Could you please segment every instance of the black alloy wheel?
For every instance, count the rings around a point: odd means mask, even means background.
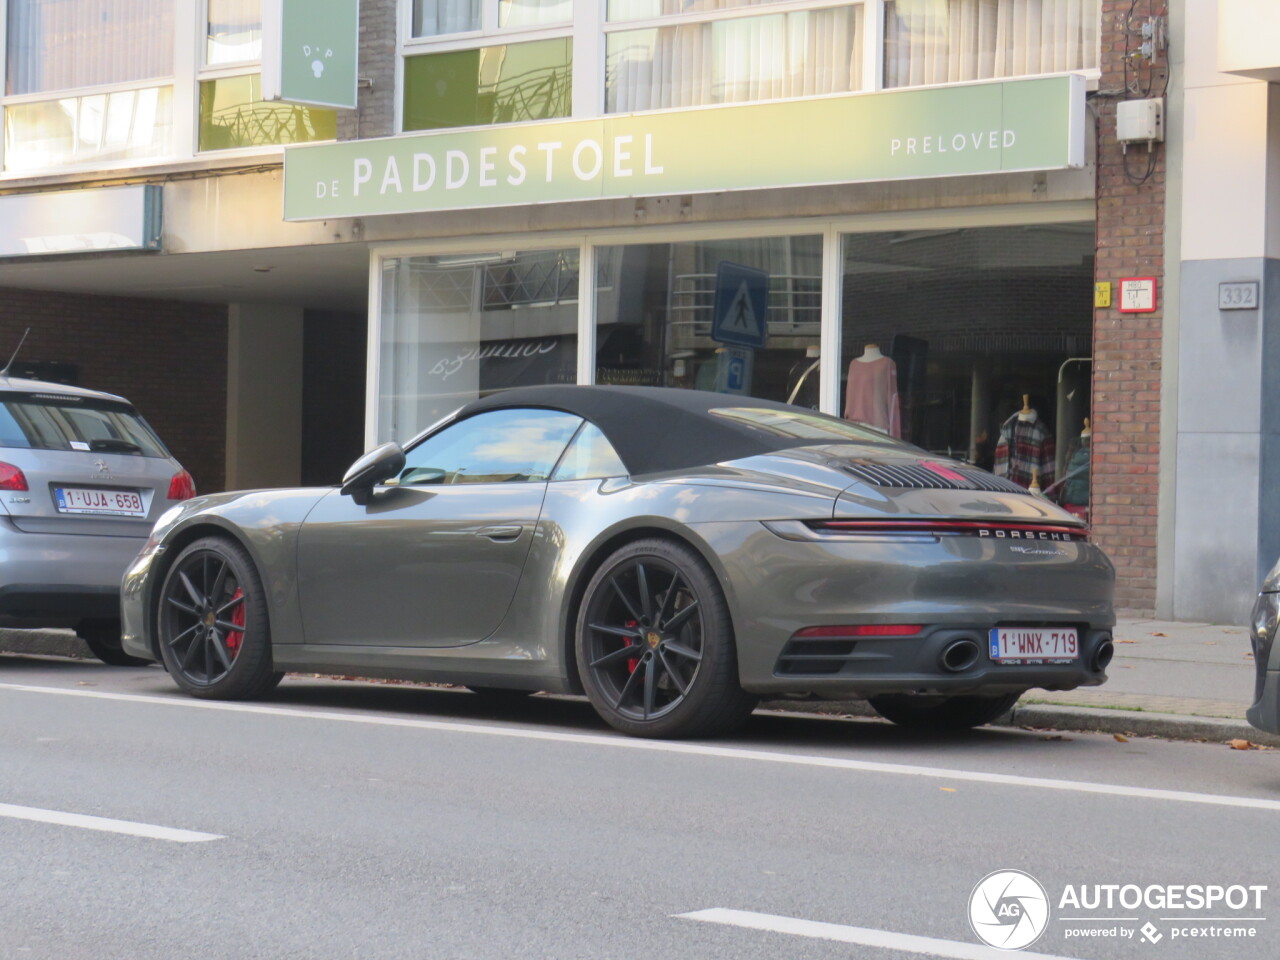
[[[757,701],[739,688],[734,638],[727,604],[715,576],[695,551],[676,541],[648,539],[630,543],[612,554],[596,572],[586,588],[578,618],[577,656],[584,687],[597,712],[613,727],[631,735],[658,737],[706,736],[729,731],[746,719]]]
[[[248,553],[239,544],[216,536],[194,541],[179,554],[168,571],[158,598],[157,621],[160,650],[166,669],[180,687],[199,698],[246,699],[266,694],[283,676],[273,671],[264,590]]]
[[[1010,710],[1017,702],[1023,691],[998,695],[968,695],[934,696],[891,694],[871,697],[868,702],[881,716],[897,725],[912,729],[942,732],[967,729],[989,723]]]

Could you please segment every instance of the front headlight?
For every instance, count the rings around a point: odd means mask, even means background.
[[[1280,593],[1270,592],[1260,594],[1254,607],[1251,622],[1251,639],[1256,662],[1265,667],[1269,666],[1271,649],[1276,635],[1277,627],[1280,623]]]
[[[1280,560],[1275,564],[1264,580],[1261,590],[1262,593],[1273,593],[1280,592]]]

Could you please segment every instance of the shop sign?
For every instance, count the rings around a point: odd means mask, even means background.
[[[148,251],[160,249],[162,224],[161,211],[162,188],[157,184],[0,196],[0,258],[115,250],[135,250]]]
[[[356,108],[359,22],[359,0],[263,0],[262,99],[269,101],[282,101],[342,109]]]
[[[285,147],[284,218],[293,221],[556,202],[1072,168],[1084,166],[1084,79],[1078,75],[1059,76],[765,103],[431,132],[378,139]]]

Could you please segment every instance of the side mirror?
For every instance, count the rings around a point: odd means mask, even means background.
[[[351,466],[343,477],[340,494],[352,496],[358,504],[364,502],[377,484],[399,474],[405,467],[405,453],[398,443],[388,442],[366,453]]]

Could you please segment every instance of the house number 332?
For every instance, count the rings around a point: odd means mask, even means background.
[[[1219,301],[1218,305],[1220,310],[1245,309],[1256,309],[1258,305],[1258,289],[1259,285],[1257,281],[1248,282],[1224,282],[1219,284]]]

